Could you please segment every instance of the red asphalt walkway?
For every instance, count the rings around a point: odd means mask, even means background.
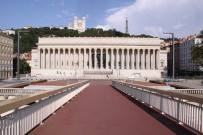
[[[94,135],[136,135],[134,134],[143,135],[164,135],[177,134],[164,125],[144,110],[128,99],[109,85],[112,82],[108,81],[92,81],[90,86],[88,87],[73,100],[62,108],[56,112],[56,114],[47,119],[44,124],[39,126],[29,134],[34,135]]]

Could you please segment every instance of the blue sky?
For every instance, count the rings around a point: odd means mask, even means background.
[[[83,15],[87,17],[86,24],[86,28],[91,28],[116,29],[123,32],[125,31],[125,18],[127,17],[129,21],[129,34],[149,34],[153,36],[164,37],[168,36],[161,33],[166,32],[174,32],[176,37],[186,37],[194,34],[198,34],[200,30],[203,30],[203,0],[1,0],[0,17],[1,18],[0,25],[0,29],[21,28],[25,26],[29,26],[36,27],[41,26],[41,27],[53,25],[56,26],[67,25],[71,16],[72,20],[75,14],[81,19]]]
[[[1,9],[0,16],[2,19],[0,25],[0,29],[21,28],[25,26],[30,26],[34,27],[41,26],[48,26],[52,25],[57,26],[68,24],[70,16],[73,20],[74,15],[76,15],[80,18],[82,18],[82,16],[87,16],[87,28],[90,28],[95,27],[99,24],[103,24],[105,20],[104,19],[106,16],[106,10],[116,7],[125,6],[130,4],[135,0],[127,0],[129,1],[123,0],[2,0],[2,4]]]

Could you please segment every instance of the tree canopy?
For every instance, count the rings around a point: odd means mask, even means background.
[[[199,38],[203,38],[203,31],[202,29],[197,37]]]
[[[203,44],[199,45],[196,45],[191,47],[191,55],[193,59],[195,62],[196,63],[201,66],[203,66]]]
[[[19,67],[20,73],[21,74],[30,73],[31,69],[29,65],[26,61],[25,59],[20,59]],[[17,70],[17,58],[16,56],[13,60],[13,74],[15,77]]]

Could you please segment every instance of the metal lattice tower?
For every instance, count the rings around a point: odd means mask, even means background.
[[[128,32],[128,19],[126,17],[126,34],[130,34]]]

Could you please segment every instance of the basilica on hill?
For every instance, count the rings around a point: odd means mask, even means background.
[[[72,22],[70,18],[68,30],[69,29],[79,30],[77,31],[80,33],[85,31],[86,19],[87,18],[83,17],[82,20],[80,20],[76,17],[78,16],[74,16],[74,27],[72,26]]]

